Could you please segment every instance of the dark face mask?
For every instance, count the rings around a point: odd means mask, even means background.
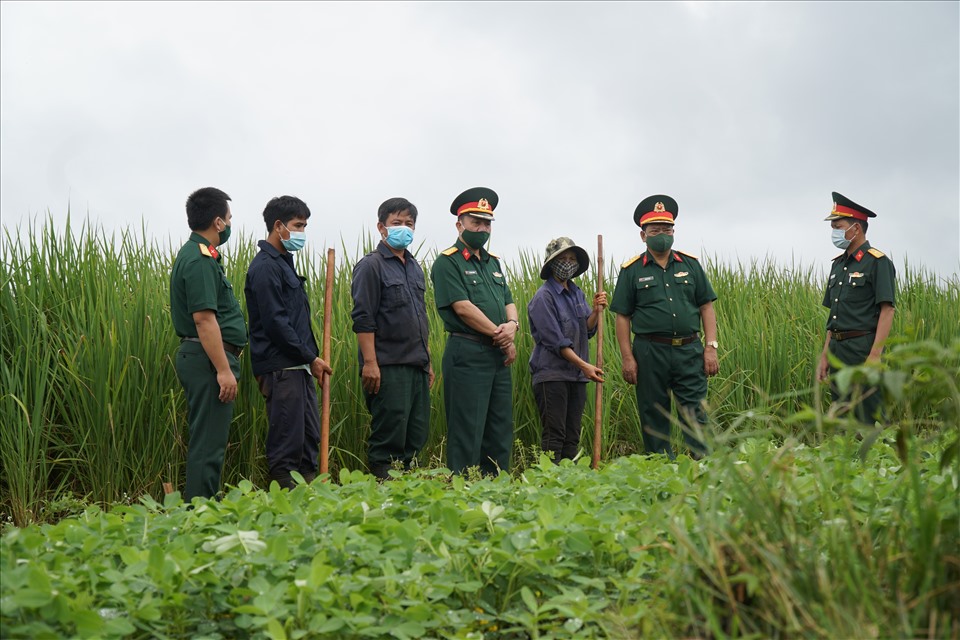
[[[654,252],[661,253],[669,250],[673,244],[673,235],[662,233],[654,236],[647,236],[646,243],[649,249]]]
[[[484,231],[471,231],[464,229],[461,234],[464,242],[473,249],[481,249],[488,241],[490,236],[490,232]]]
[[[222,245],[226,243],[230,237],[231,233],[231,226],[226,224],[225,229],[219,232],[218,244]]]

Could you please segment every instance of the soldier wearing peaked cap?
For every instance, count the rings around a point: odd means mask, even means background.
[[[828,379],[831,369],[827,353],[831,353],[845,365],[857,365],[868,361],[879,362],[894,317],[896,286],[894,264],[884,253],[870,246],[866,238],[869,218],[877,217],[875,213],[838,193],[833,192],[833,210],[824,220],[831,222],[833,244],[844,251],[833,260],[822,305],[829,309],[826,327],[826,338],[818,366],[817,376],[820,381]],[[880,414],[882,399],[880,387],[854,389],[852,394],[842,395],[834,385],[832,391],[835,401],[848,402],[853,398],[860,400],[854,408],[856,418],[866,424],[873,424],[875,419],[882,418]]]
[[[616,333],[621,352],[623,377],[635,386],[644,443],[647,453],[663,453],[674,457],[670,439],[671,392],[678,405],[679,413],[684,425],[684,436],[692,456],[699,457],[706,452],[705,444],[696,436],[708,419],[703,406],[707,391],[707,378],[719,371],[716,319],[712,303],[717,297],[697,257],[672,249],[678,208],[675,199],[665,195],[653,195],[641,201],[634,213],[634,221],[641,229],[640,235],[648,250],[622,264],[610,307],[616,314]],[[701,342],[701,325],[706,343]]]
[[[180,250],[173,265],[170,282],[171,314],[174,328],[181,341],[176,357],[175,369],[185,392],[188,409],[189,436],[184,499],[189,500],[196,496],[212,497],[219,492],[221,473],[240,373],[239,357],[247,341],[247,327],[232,286],[224,273],[218,248],[230,238],[232,214],[228,202],[230,197],[219,189],[209,187],[198,190],[189,196],[186,205],[188,224],[193,233]]]
[[[489,240],[498,196],[491,188],[477,187],[463,192],[453,202],[449,211],[457,217],[458,240],[438,256],[431,271],[436,304],[448,335],[442,362],[447,428],[448,467],[457,474],[474,465],[489,475],[508,469],[513,440],[512,379],[509,367],[517,357],[513,339],[519,326],[518,313],[498,257],[484,248]]]

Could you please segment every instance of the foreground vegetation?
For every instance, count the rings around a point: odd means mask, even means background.
[[[337,270],[334,309],[332,474],[288,492],[263,483],[264,406],[245,366],[225,475],[228,489],[222,500],[181,501],[178,492],[161,497],[160,482],[180,478],[185,450],[184,406],[171,361],[177,345],[168,320],[167,272],[174,251],[146,245],[131,235],[117,241],[87,231],[77,241],[46,226],[37,244],[6,237],[0,274],[0,464],[0,502],[9,521],[0,540],[0,637],[197,638],[410,638],[873,637],[960,637],[960,355],[958,282],[936,280],[921,270],[902,274],[895,334],[882,366],[849,367],[836,376],[843,388],[868,380],[886,390],[887,425],[869,428],[850,421],[839,406],[829,406],[811,377],[822,340],[819,273],[762,265],[707,265],[720,298],[721,375],[710,382],[710,456],[701,461],[632,455],[642,448],[632,389],[618,377],[619,356],[611,338],[605,346],[609,382],[604,385],[603,465],[592,471],[586,458],[556,466],[538,453],[539,430],[525,366],[514,367],[516,442],[512,475],[451,477],[443,468],[442,377],[433,390],[433,431],[422,468],[380,484],[363,472],[367,417],[363,407],[349,322],[349,258]],[[539,285],[536,259],[521,255],[510,280],[521,309]],[[228,273],[240,291],[253,242],[235,238]],[[429,303],[434,358],[443,351],[439,320]],[[313,283],[323,279],[308,253],[298,263]],[[533,347],[527,334],[519,342],[521,364]],[[322,309],[320,291],[313,289],[313,308]]]
[[[168,272],[177,247],[156,247],[133,230],[116,238],[93,228],[57,230],[49,222],[36,229],[4,236],[0,257],[0,508],[5,518],[20,526],[39,519],[55,519],[70,496],[104,505],[150,495],[160,499],[162,481],[182,485],[187,431],[184,401],[171,359],[179,345],[169,320]],[[812,375],[823,338],[822,270],[767,262],[744,265],[715,264],[703,259],[716,289],[721,346],[721,374],[711,380],[708,401],[716,432],[739,432],[747,410],[779,418],[827,406]],[[334,293],[331,452],[331,471],[365,469],[365,444],[369,427],[356,360],[356,340],[350,328],[350,273],[361,251],[341,250]],[[943,349],[957,338],[960,296],[957,277],[946,280],[918,268],[899,274],[900,293],[893,335],[908,342],[929,340]],[[223,479],[236,486],[243,478],[265,487],[264,441],[266,430],[264,403],[252,379],[248,357],[242,359],[243,370]],[[606,460],[642,451],[633,389],[619,375],[620,360],[608,316],[604,358],[609,375],[604,387],[602,456]],[[525,330],[518,336],[518,360],[513,369],[516,439],[525,448],[539,442],[539,425],[526,362],[532,349],[532,337]],[[523,254],[505,262],[524,328],[526,304],[539,285],[539,255]],[[442,375],[432,389],[431,437],[423,456],[424,466],[436,466],[445,460]],[[256,248],[253,238],[236,237],[224,251],[227,272],[237,292],[242,292],[246,268]],[[317,335],[321,335],[323,265],[320,254],[306,251],[296,259],[310,283]],[[926,429],[941,423],[936,404],[917,406],[908,415],[898,403],[890,407],[891,419]],[[438,373],[445,338],[428,289],[432,352]],[[583,447],[592,451],[593,393],[588,393]],[[588,271],[580,281],[589,296],[594,289],[595,275]],[[914,380],[910,364],[902,362],[899,371],[905,380]],[[617,265],[609,258],[608,289],[612,288]],[[421,256],[428,267],[432,256]]]
[[[322,480],[295,489],[260,491],[244,480],[219,502],[196,499],[190,509],[172,493],[162,506],[150,498],[105,512],[96,507],[55,524],[9,530],[0,541],[0,633],[3,637],[214,638],[396,637],[400,638],[745,637],[955,637],[960,631],[960,526],[956,496],[960,482],[956,466],[941,467],[939,446],[911,440],[906,463],[883,441],[861,459],[858,444],[838,435],[811,449],[790,438],[778,446],[765,439],[747,438],[699,463],[686,458],[625,456],[593,472],[587,460],[555,466],[545,458],[515,478],[450,477],[444,472],[420,470],[379,485],[371,475],[342,469],[337,483]]]

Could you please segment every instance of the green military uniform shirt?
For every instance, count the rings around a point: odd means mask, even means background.
[[[830,310],[826,326],[827,330],[840,331],[876,330],[880,311],[880,304],[886,302],[895,306],[895,269],[891,260],[878,250],[871,248],[867,241],[851,256],[845,252],[834,259],[822,304]]]
[[[208,245],[207,240],[197,233],[192,233],[189,240],[180,250],[173,265],[170,288],[172,321],[177,335],[182,338],[198,338],[196,327],[192,314],[197,311],[215,310],[223,341],[230,344],[241,347],[247,344],[247,328],[237,299],[222,267],[220,254]]]
[[[454,246],[438,255],[430,273],[434,288],[435,301],[447,332],[479,334],[462,320],[451,307],[455,301],[468,300],[478,307],[494,324],[499,325],[507,321],[505,306],[514,302],[498,258],[482,249],[474,251],[458,239]]]
[[[637,256],[622,265],[610,307],[615,313],[632,317],[631,327],[634,334],[652,334],[683,337],[689,336],[701,330],[700,306],[717,299],[716,295],[696,257],[672,250],[666,268],[661,268],[649,252]]]

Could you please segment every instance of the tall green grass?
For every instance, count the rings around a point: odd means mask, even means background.
[[[123,501],[146,493],[158,495],[165,480],[182,485],[187,433],[184,401],[171,359],[179,345],[169,319],[168,274],[178,246],[162,246],[146,240],[144,231],[109,234],[87,224],[59,229],[47,220],[36,227],[6,233],[0,253],[0,382],[0,447],[2,510],[18,525],[34,520],[45,501],[68,492],[101,503]],[[813,379],[815,362],[823,343],[822,269],[762,261],[736,265],[718,264],[703,259],[719,298],[716,304],[721,346],[721,374],[711,380],[708,402],[718,432],[740,430],[739,413],[760,408],[767,415],[786,415],[824,402]],[[357,344],[350,325],[352,265],[374,244],[368,236],[352,247],[339,246],[332,319],[322,319],[323,247],[312,247],[296,257],[298,269],[307,277],[317,337],[325,320],[332,322],[331,470],[365,468],[369,423],[357,366]],[[899,275],[900,294],[893,335],[948,343],[957,336],[960,296],[957,276],[944,281],[923,268],[910,267]],[[503,258],[521,320],[517,361],[513,368],[515,431],[519,453],[538,444],[540,431],[527,362],[533,346],[526,321],[526,305],[539,286],[539,254],[531,251]],[[267,425],[264,406],[245,356],[223,479],[233,485],[243,478],[265,485],[264,443]],[[619,375],[620,358],[614,335],[612,314],[606,320],[602,456],[606,459],[643,450],[633,390]],[[445,341],[428,276],[427,305],[431,330],[430,348],[437,377],[432,393],[431,433],[422,463],[443,464],[445,427],[440,363]],[[246,268],[257,250],[254,237],[234,237],[224,249],[226,271],[238,293],[243,291]],[[588,453],[592,446],[593,393],[588,393],[582,446]],[[590,270],[579,281],[589,299],[595,289],[596,275]],[[605,286],[612,291],[618,265],[611,259]],[[435,256],[419,255],[427,273]]]

